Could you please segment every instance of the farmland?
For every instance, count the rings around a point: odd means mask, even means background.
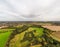
[[[25,24],[23,27],[17,30],[15,30],[16,34],[15,33],[13,33],[14,38],[12,38],[12,39],[10,38],[11,40],[8,41],[8,44],[6,46],[9,46],[9,47],[43,47],[44,46],[44,47],[48,47],[49,46],[50,47],[58,46],[59,47],[60,46],[60,42],[59,42],[53,39],[53,38],[50,36],[52,32],[52,33],[56,31],[53,31],[46,28],[43,28],[42,26],[39,26],[39,25],[26,26]],[[53,44],[56,43],[56,44]],[[25,27],[25,28],[24,28]],[[23,29],[22,28],[23,28]],[[17,31],[17,32],[16,31]],[[14,35],[15,35],[15,36]],[[48,38],[48,39],[47,39]],[[56,41],[56,42],[55,41]]]
[[[10,42],[10,47],[26,47],[26,45],[30,44],[31,42],[27,41],[21,44],[21,42],[20,42],[22,40],[24,41],[23,38],[24,38],[26,32],[29,34],[28,32],[29,31],[30,33],[32,33],[32,30],[35,30],[35,29],[38,31],[35,34],[36,37],[39,37],[42,36],[43,33],[43,28],[41,28],[39,29],[39,28],[30,28],[27,30],[21,33],[22,33],[15,36],[15,38],[11,40],[11,42]],[[34,38],[31,36],[32,38]],[[27,40],[27,38],[25,38]],[[15,41],[15,40],[17,40]],[[40,32],[41,31],[41,32]],[[31,35],[31,34],[30,34]],[[17,38],[17,39],[16,39]],[[29,39],[29,38],[28,39]],[[26,44],[25,43],[26,43]],[[24,44],[25,44],[25,45]]]
[[[51,28],[47,26],[46,28],[45,23],[42,27],[42,25],[33,23],[34,24],[30,23],[31,24],[27,23],[22,23],[24,24],[15,24],[7,26],[7,28],[4,28],[0,29],[0,47],[59,47],[60,45],[60,41],[58,41],[59,39],[58,40],[59,37],[56,39],[55,37],[59,35],[55,35],[57,32],[55,30],[51,30]],[[51,26],[51,24],[48,25]],[[58,27],[58,26],[57,25],[57,27]],[[58,30],[57,29],[57,31],[58,31]]]
[[[11,33],[12,33],[12,29],[0,29],[0,47],[4,47]]]

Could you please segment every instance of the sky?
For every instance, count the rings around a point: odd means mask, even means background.
[[[0,21],[60,21],[60,0],[0,0]]]

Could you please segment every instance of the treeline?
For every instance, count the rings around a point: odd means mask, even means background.
[[[56,22],[51,24],[54,24],[52,25],[60,26],[60,22]]]

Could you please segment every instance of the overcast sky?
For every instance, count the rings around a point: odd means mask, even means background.
[[[60,0],[0,0],[0,21],[60,21]]]

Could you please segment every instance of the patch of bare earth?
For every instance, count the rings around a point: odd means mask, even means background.
[[[57,38],[60,39],[60,31],[56,32],[55,32],[51,35],[53,35]]]
[[[47,25],[42,27],[47,28],[53,31],[60,31],[60,26],[52,25]]]
[[[57,31],[52,34],[52,35],[58,39],[59,41],[60,39],[60,26],[51,25],[49,26],[42,26],[45,28],[52,30],[53,31]]]

